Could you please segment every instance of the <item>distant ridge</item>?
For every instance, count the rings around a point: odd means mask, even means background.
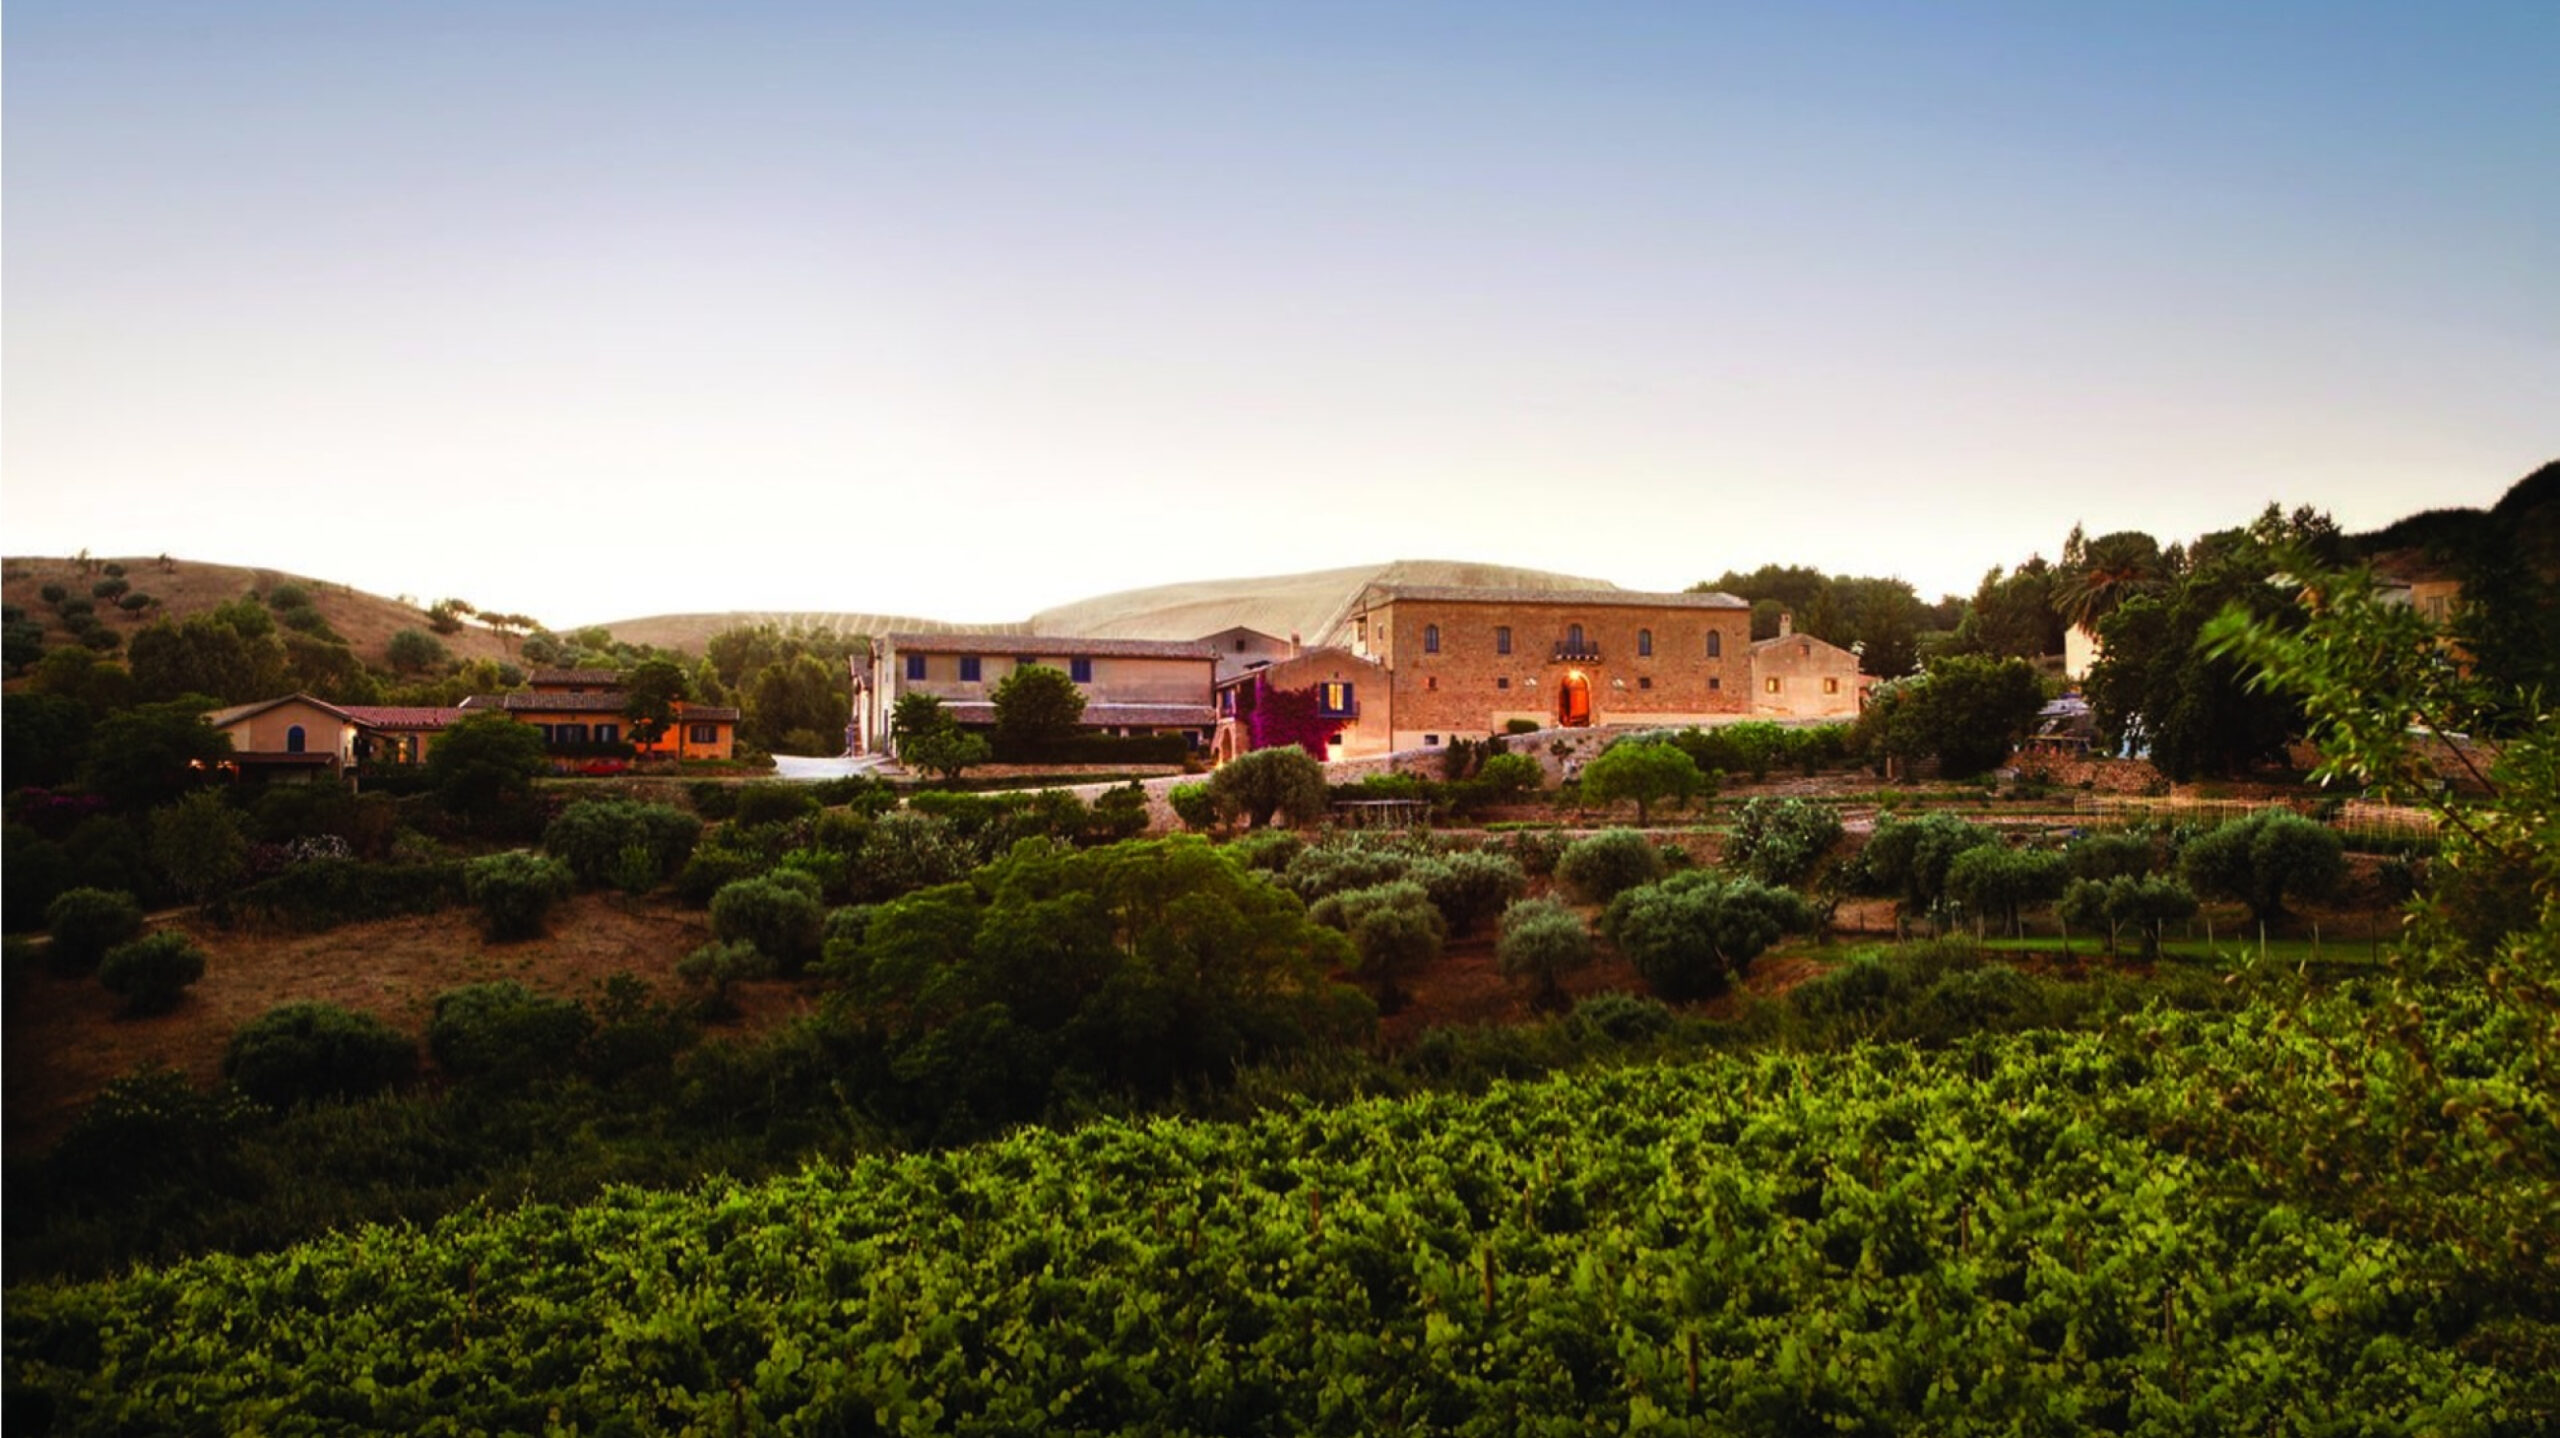
[[[1183,582],[1105,594],[1044,609],[1021,622],[965,625],[906,616],[829,612],[743,612],[649,616],[604,624],[620,640],[698,652],[711,636],[737,625],[764,623],[842,634],[972,631],[1187,641],[1240,625],[1282,638],[1295,634],[1311,645],[1339,642],[1361,589],[1375,583],[1545,590],[1620,588],[1606,581],[1518,567],[1445,560],[1400,560],[1387,563],[1275,576]]]

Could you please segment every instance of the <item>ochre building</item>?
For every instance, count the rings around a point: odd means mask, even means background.
[[[1730,594],[1597,590],[1523,590],[1371,585],[1355,601],[1347,620],[1351,651],[1385,670],[1384,694],[1363,695],[1361,720],[1385,728],[1395,749],[1426,748],[1502,732],[1515,719],[1543,728],[1595,725],[1683,726],[1751,712],[1749,605]]]

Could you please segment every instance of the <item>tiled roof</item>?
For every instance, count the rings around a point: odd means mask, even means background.
[[[1081,721],[1082,727],[1211,727],[1217,721],[1213,707],[1203,704],[1088,703]],[[944,701],[943,710],[953,721],[965,724],[992,724],[995,719],[995,705],[985,701]]]
[[[677,722],[735,723],[741,718],[741,711],[734,707],[687,705],[680,709],[676,715]]]
[[[1802,631],[1796,631],[1752,642],[1749,648],[1754,653],[1786,643],[1810,643],[1824,648],[1849,652],[1843,647]]]
[[[466,710],[458,707],[406,706],[344,706],[344,712],[361,723],[378,728],[443,728],[464,717]]]
[[[620,671],[609,669],[547,669],[534,671],[527,682],[536,687],[618,685],[621,679]]]
[[[1047,636],[1011,633],[968,632],[964,633],[893,633],[884,637],[896,650],[935,653],[1023,656],[1035,658],[1100,657],[1187,659],[1213,661],[1219,656],[1215,646],[1199,642]]]
[[[342,719],[353,719],[347,710],[304,693],[297,692],[276,698],[223,708],[203,715],[204,723],[219,728],[296,700]]]
[[[502,707],[511,712],[621,712],[628,700],[622,693],[586,694],[560,693],[547,694],[518,692],[502,696]]]
[[[1748,602],[1727,593],[1667,593],[1621,590],[1549,590],[1379,584],[1368,587],[1354,608],[1355,612],[1398,600],[1491,603],[1564,607],[1632,607],[1729,610],[1750,608]]]

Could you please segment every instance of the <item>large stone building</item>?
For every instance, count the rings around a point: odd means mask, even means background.
[[[1864,693],[1875,681],[1861,673],[1858,653],[1793,630],[1792,615],[1780,614],[1778,635],[1750,645],[1752,708],[1755,715],[1773,718],[1851,718],[1862,710]]]
[[[1323,761],[1361,758],[1386,753],[1392,746],[1385,699],[1391,677],[1383,666],[1341,648],[1319,648],[1261,663],[1220,678],[1216,690],[1217,723],[1212,756],[1220,763],[1259,748],[1295,742]]]
[[[1750,712],[1749,605],[1722,593],[1653,593],[1613,590],[1512,590],[1374,584],[1361,591],[1347,617],[1351,651],[1385,670],[1384,714],[1370,715],[1366,696],[1361,719],[1382,724],[1394,749],[1425,748],[1501,732],[1515,719],[1543,728],[1617,724],[1682,727]]]
[[[853,752],[897,752],[891,721],[898,698],[912,692],[940,698],[947,713],[964,727],[993,725],[995,687],[1016,669],[1037,664],[1064,671],[1087,698],[1082,724],[1090,732],[1113,735],[1182,734],[1197,748],[1207,747],[1215,721],[1211,690],[1219,651],[1207,643],[1041,636],[1019,633],[893,633],[874,640],[867,656],[857,655],[851,661],[853,732],[848,736]]]

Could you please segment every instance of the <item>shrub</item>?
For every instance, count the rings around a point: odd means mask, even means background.
[[[119,576],[112,576],[95,581],[91,587],[91,594],[94,599],[115,599],[128,592],[131,587],[129,581]]]
[[[1225,853],[1245,868],[1281,876],[1295,863],[1297,856],[1309,847],[1300,835],[1285,831],[1270,831],[1237,837],[1226,846]]]
[[[1508,735],[1521,735],[1539,732],[1541,726],[1534,720],[1516,717],[1506,721],[1504,731]]]
[[[2180,873],[2198,893],[2236,899],[2247,904],[2255,921],[2272,924],[2284,917],[2287,896],[2322,898],[2336,891],[2345,876],[2342,840],[2333,830],[2288,811],[2266,810],[2221,826],[2187,843],[2180,853]]]
[[[677,963],[675,972],[686,982],[706,990],[704,1009],[709,1016],[728,1017],[736,1012],[729,989],[736,982],[769,976],[775,971],[775,962],[753,944],[742,940],[705,944]]]
[[[275,1007],[235,1032],[226,1049],[222,1067],[223,1075],[256,1101],[284,1110],[321,1101],[362,1097],[402,1083],[415,1073],[417,1056],[414,1042],[374,1016],[324,1002],[295,1002]]]
[[[192,1200],[233,1187],[241,1176],[235,1160],[241,1137],[267,1116],[236,1092],[199,1093],[184,1073],[170,1068],[143,1069],[109,1081],[46,1158],[45,1174],[65,1192],[117,1205],[130,1204],[140,1195],[173,1188]]]
[[[2192,917],[2198,910],[2197,898],[2185,885],[2172,878],[2122,875],[2108,880],[2076,879],[2062,892],[2058,912],[2063,921],[2086,930],[2106,929],[2109,954],[2118,953],[2121,931],[2130,926],[2141,939],[2144,955],[2157,955],[2166,924]]]
[[[612,885],[641,893],[679,870],[698,844],[704,826],[699,819],[671,806],[623,800],[587,801],[572,803],[546,829],[542,840],[545,851],[565,862],[579,883],[589,886]],[[626,852],[636,848],[643,857],[637,864],[626,860]]]
[[[1946,815],[1932,815],[1917,820],[1881,819],[1860,856],[1858,879],[1865,891],[1896,896],[1906,917],[1937,911],[1944,901],[1946,874],[1956,855],[1968,849],[2000,843],[1996,832]]]
[[[772,867],[772,862],[760,853],[743,850],[724,844],[706,843],[691,856],[677,877],[675,888],[678,898],[689,904],[707,906],[721,889],[734,882],[759,875]]]
[[[1557,829],[1522,829],[1511,832],[1503,840],[1507,851],[1529,876],[1548,877],[1555,873],[1560,860],[1572,842],[1568,835]]]
[[[815,797],[800,786],[777,783],[749,783],[737,789],[732,817],[734,822],[749,827],[790,822],[814,814],[820,807]]]
[[[1750,798],[1738,806],[1724,852],[1725,864],[1765,884],[1793,885],[1802,881],[1841,838],[1844,826],[1831,806],[1798,799]]]
[[[687,793],[695,812],[707,820],[718,821],[729,819],[735,814],[740,786],[713,780],[698,780],[688,786]]]
[[[1643,1042],[1672,1030],[1678,1022],[1672,1011],[1656,999],[1620,992],[1603,992],[1587,997],[1575,1005],[1569,1020],[1570,1026],[1587,1034],[1595,1033],[1618,1045]]]
[[[1494,918],[1526,891],[1527,877],[1520,864],[1506,856],[1478,851],[1459,851],[1425,858],[1409,868],[1407,876],[1420,883],[1455,935],[1471,934],[1479,923]]]
[[[810,876],[785,870],[760,878],[745,879],[724,887],[713,899],[710,911],[714,934],[722,943],[749,943],[785,974],[797,974],[820,953],[825,912],[817,882]]]
[[[1439,956],[1445,939],[1446,924],[1422,887],[1409,881],[1399,881],[1333,894],[1310,906],[1309,919],[1346,932],[1357,957],[1356,969],[1378,984],[1380,1006],[1391,1011],[1404,1000],[1400,979]]]
[[[47,583],[40,588],[40,595],[47,604],[59,605],[70,595],[67,587],[59,583]]]
[[[1588,966],[1593,956],[1593,943],[1585,922],[1567,907],[1552,900],[1525,900],[1511,904],[1502,916],[1496,952],[1498,967],[1506,977],[1532,980],[1541,1006],[1552,1006],[1561,999],[1561,975]]]
[[[1625,891],[1660,878],[1665,871],[1661,851],[1643,834],[1627,829],[1610,829],[1573,842],[1555,863],[1555,876],[1583,902],[1604,903]]]
[[[437,996],[428,1032],[429,1049],[442,1069],[456,1079],[482,1081],[501,1088],[517,1087],[537,1077],[564,1072],[574,1065],[593,1024],[584,1007],[574,1000],[544,996],[512,980],[463,986]]]
[[[899,811],[882,815],[874,824],[853,866],[853,890],[856,897],[874,903],[966,877],[976,865],[976,855],[945,820],[921,812]]]
[[[2072,842],[2062,852],[2068,876],[2077,879],[2103,880],[2148,873],[2154,866],[2153,846],[2146,836],[2128,832],[2089,834]]]
[[[1252,828],[1262,828],[1278,815],[1293,825],[1311,824],[1323,816],[1328,798],[1321,766],[1302,749],[1293,745],[1255,750],[1216,769],[1208,783],[1219,812],[1231,819],[1242,816]]]
[[[1533,757],[1525,754],[1504,753],[1489,756],[1477,771],[1476,779],[1495,800],[1511,800],[1538,791],[1545,783],[1545,768]]]
[[[526,852],[507,852],[467,861],[464,870],[464,888],[469,899],[480,907],[489,938],[499,941],[530,939],[542,935],[551,907],[574,892],[575,878],[567,863]]]
[[[1791,890],[1699,871],[1680,875],[1625,891],[1609,904],[1601,927],[1659,996],[1672,1000],[1706,997],[1719,993],[1786,930],[1810,927],[1813,915],[1802,899]]]
[[[1135,837],[1145,831],[1149,821],[1148,800],[1143,786],[1135,781],[1109,789],[1099,796],[1090,808],[1087,835],[1098,842],[1112,842]]]
[[[376,917],[435,912],[466,901],[465,865],[459,861],[408,865],[374,865],[334,857],[295,864],[274,877],[251,885],[222,899],[217,906],[225,916],[263,919],[313,931]]]
[[[1667,800],[1685,804],[1700,792],[1712,792],[1713,786],[1689,755],[1673,743],[1628,739],[1613,744],[1581,772],[1581,794],[1587,802],[1604,805],[1626,798],[1637,804],[1639,825],[1648,821],[1651,805]]]
[[[1218,816],[1217,806],[1207,782],[1172,785],[1168,793],[1168,801],[1175,814],[1188,830],[1205,831],[1216,823]]]
[[[1398,841],[1381,842],[1351,838],[1305,847],[1293,853],[1281,877],[1282,884],[1310,904],[1329,895],[1352,890],[1370,888],[1404,878],[1423,856],[1419,849]]]
[[[160,931],[110,949],[99,966],[98,977],[102,987],[125,998],[129,1014],[157,1014],[175,1007],[187,989],[202,978],[206,965],[205,955],[183,932]]]
[[[149,608],[158,602],[152,595],[138,590],[124,594],[118,601],[118,608],[128,613],[136,613]]]
[[[46,906],[46,926],[51,938],[50,957],[56,972],[85,973],[95,969],[109,950],[141,935],[143,924],[142,909],[130,893],[79,886],[59,894]]]
[[[1997,919],[2008,932],[2019,932],[2022,909],[2058,899],[2063,892],[2068,872],[2062,855],[2048,850],[2015,850],[1994,843],[1964,850],[1950,860],[1944,881],[1947,900],[1987,919]]]

